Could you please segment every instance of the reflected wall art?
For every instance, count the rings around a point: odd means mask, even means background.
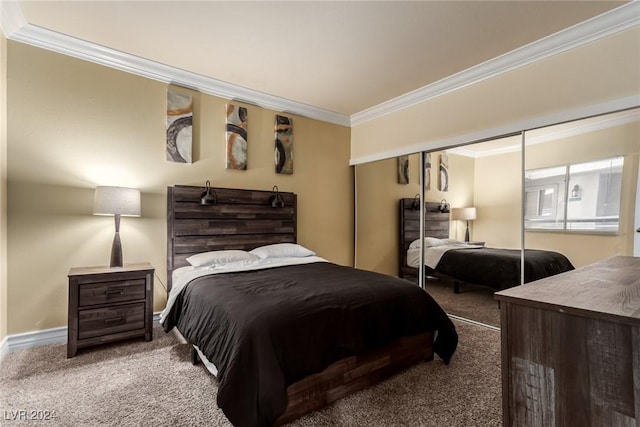
[[[424,189],[427,190],[431,190],[431,153],[426,153],[425,158],[424,184]]]
[[[439,178],[439,190],[443,192],[447,192],[449,183],[448,182],[448,155],[444,154],[440,155]]]
[[[293,128],[292,119],[286,116],[276,115],[275,118],[275,172],[281,174],[293,174]]]

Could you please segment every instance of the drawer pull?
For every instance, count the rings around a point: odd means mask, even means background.
[[[105,291],[105,295],[109,296],[114,295],[121,295],[125,292],[124,291],[123,289],[108,289]]]
[[[108,319],[104,319],[104,324],[106,325],[110,325],[120,323],[125,319],[121,316],[117,316],[117,317],[110,318]]]

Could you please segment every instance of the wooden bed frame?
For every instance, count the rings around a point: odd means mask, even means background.
[[[411,267],[407,265],[407,252],[411,243],[416,240],[420,240],[420,210],[414,207],[414,198],[402,198],[399,205],[400,211],[400,219],[399,272],[399,277],[404,278],[417,278],[419,273],[417,268]],[[424,224],[425,230],[425,237],[449,238],[449,212],[444,213],[439,210],[440,203],[430,202],[424,202],[425,214]]]
[[[209,251],[232,249],[250,250],[263,245],[278,243],[295,243],[297,239],[297,196],[293,193],[279,192],[286,206],[280,208],[272,208],[269,202],[272,191],[244,190],[221,188],[211,188],[217,199],[216,205],[202,205],[200,201],[205,188],[190,186],[167,187],[167,291],[171,291],[172,283],[171,273],[176,269],[188,265],[186,258],[197,253]]]
[[[174,269],[187,265],[186,258],[196,253],[215,250],[234,249],[250,250],[263,245],[277,243],[295,243],[297,239],[297,197],[295,193],[280,192],[285,204],[284,208],[272,208],[269,202],[272,192],[252,190],[220,188],[211,188],[217,197],[217,205],[201,205],[200,199],[205,189],[201,187],[185,186],[168,187],[167,200],[168,205],[167,232],[167,292],[171,290],[171,277]],[[322,407],[340,398],[375,384],[401,370],[422,361],[433,359],[433,331],[411,337],[403,337],[382,348],[339,360],[319,373],[311,375],[287,387],[288,404],[286,410],[276,421],[276,425],[281,425]],[[194,349],[191,357],[195,364],[198,359]]]

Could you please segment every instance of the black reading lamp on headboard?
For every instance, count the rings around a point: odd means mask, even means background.
[[[420,194],[416,194],[412,203],[412,206],[411,206],[413,210],[420,210]]]
[[[438,210],[442,213],[448,213],[450,210],[450,206],[446,199],[442,199],[438,208]]]
[[[282,197],[278,191],[278,187],[274,185],[272,189],[272,194],[269,198],[268,201],[272,208],[283,208],[285,205],[284,201]]]
[[[201,200],[200,198],[201,205],[213,205],[217,204],[217,197],[215,191],[212,190],[210,186],[210,182],[211,181],[207,180],[205,186],[205,190],[201,195]]]

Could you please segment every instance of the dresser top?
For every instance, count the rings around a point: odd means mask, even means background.
[[[495,293],[495,298],[499,301],[539,307],[572,314],[608,319],[615,318],[619,321],[640,324],[640,258],[636,257],[618,256],[568,272]]]
[[[153,266],[147,262],[140,263],[124,264],[123,267],[110,267],[106,266],[84,267],[79,267],[71,268],[67,276],[98,274],[121,272],[128,272],[149,270],[153,270]]]

